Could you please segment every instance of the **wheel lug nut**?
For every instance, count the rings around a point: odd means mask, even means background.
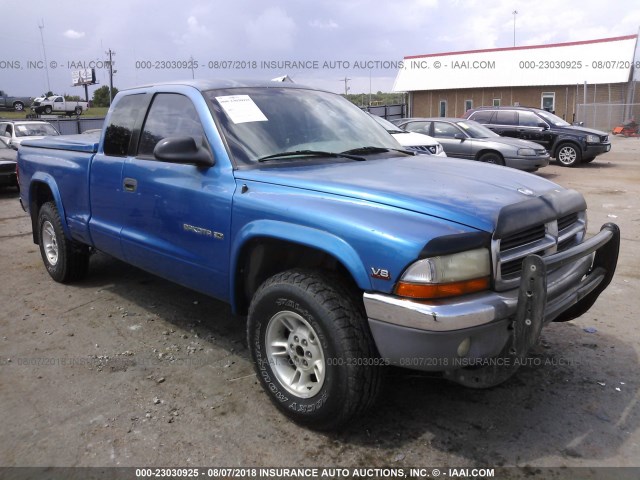
[[[307,340],[305,339],[303,339],[301,343],[302,343],[303,346],[307,346],[308,344]]]
[[[295,342],[299,342],[299,340],[298,336],[294,336],[294,340]]]
[[[302,363],[303,363],[304,366],[308,366],[308,362],[307,361],[303,359]]]
[[[311,352],[309,351],[306,352],[306,357],[311,358],[312,356]]]

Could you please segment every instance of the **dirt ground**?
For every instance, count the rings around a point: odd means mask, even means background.
[[[485,391],[470,390],[424,374],[398,369],[390,370],[380,401],[372,413],[338,434],[321,434],[296,426],[276,411],[256,381],[245,343],[245,320],[231,316],[229,306],[175,285],[100,254],[93,256],[88,280],[70,287],[53,282],[44,269],[37,246],[32,243],[30,221],[20,208],[15,189],[0,190],[0,299],[0,399],[2,419],[0,431],[0,466],[281,466],[362,467],[391,466],[491,466],[640,466],[639,362],[640,260],[640,139],[613,138],[613,151],[579,170],[549,165],[539,175],[584,193],[589,206],[589,233],[596,233],[604,222],[618,222],[623,238],[617,274],[592,310],[576,321],[548,326],[528,365],[504,385]]]

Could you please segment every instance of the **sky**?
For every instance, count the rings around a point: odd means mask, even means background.
[[[89,94],[101,85],[108,85],[107,50],[114,52],[114,86],[122,89],[155,82],[195,78],[269,79],[287,74],[296,82],[340,93],[359,93],[391,91],[399,62],[404,56],[513,46],[515,16],[515,41],[518,46],[577,41],[636,34],[640,26],[640,3],[636,0],[599,1],[587,0],[539,0],[535,2],[514,0],[399,0],[393,1],[355,0],[207,0],[183,0],[168,2],[153,0],[117,0],[106,2],[32,0],[28,1],[0,0],[3,18],[19,20],[4,22],[0,32],[0,89],[14,96],[38,96],[49,90],[59,94],[84,95],[82,88],[72,86],[71,71],[95,66],[99,85],[90,87]]]

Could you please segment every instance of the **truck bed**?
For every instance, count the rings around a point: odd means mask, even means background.
[[[64,207],[60,214],[66,218],[71,237],[84,243],[91,244],[88,228],[88,221],[90,217],[89,188],[89,167],[91,159],[98,149],[99,141],[99,133],[87,135],[74,135],[47,137],[37,140],[28,140],[22,143],[18,154],[22,161],[20,168],[20,182],[21,188],[34,188],[33,182],[41,182],[49,185],[53,192],[54,196],[59,196],[60,202],[56,202]],[[29,209],[29,205],[24,206]]]

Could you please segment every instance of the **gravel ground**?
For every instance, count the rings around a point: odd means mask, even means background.
[[[277,412],[257,383],[245,343],[245,320],[231,316],[229,306],[180,287],[100,254],[93,256],[88,280],[71,286],[54,283],[44,269],[37,246],[32,243],[29,218],[20,210],[15,189],[0,190],[0,259],[1,281],[0,398],[2,417],[0,433],[0,466],[323,466],[358,467],[458,466],[481,467],[640,466],[638,350],[640,331],[636,326],[640,301],[639,252],[640,139],[615,138],[612,152],[577,170],[550,165],[538,174],[585,194],[589,205],[589,232],[594,233],[607,221],[617,222],[622,230],[622,246],[617,275],[591,311],[576,321],[549,326],[531,355],[530,362],[505,384],[489,390],[469,390],[430,375],[392,368],[375,411],[340,433],[324,434],[298,427]]]

